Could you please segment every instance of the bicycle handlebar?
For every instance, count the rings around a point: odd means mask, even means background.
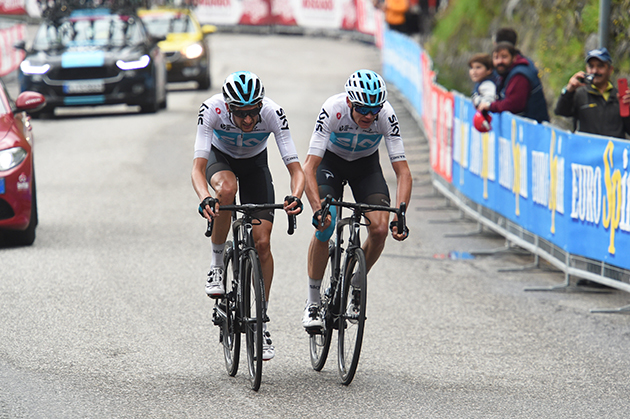
[[[329,209],[331,205],[348,208],[360,211],[361,214],[372,211],[385,211],[397,213],[397,221],[392,221],[389,229],[393,231],[393,227],[396,226],[398,233],[406,232],[408,236],[408,229],[406,225],[406,208],[407,206],[405,202],[401,203],[399,208],[361,203],[356,203],[340,201],[335,201],[331,195],[327,195],[322,205],[321,213],[320,226],[323,225],[326,218],[329,213]]]
[[[268,209],[283,209],[285,204],[243,204],[241,205],[224,205],[219,207],[219,211],[223,210],[226,211],[234,211],[249,215],[250,216],[256,211]],[[293,215],[287,214],[288,218],[288,227],[287,234],[292,235],[297,227],[297,215]],[[213,221],[208,220],[207,229],[205,233],[206,238],[212,236],[213,225]]]

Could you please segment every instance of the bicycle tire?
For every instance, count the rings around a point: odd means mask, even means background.
[[[329,352],[332,337],[334,317],[332,311],[332,305],[333,291],[331,288],[331,279],[334,273],[334,258],[335,246],[331,244],[329,251],[329,255],[327,267],[323,278],[321,282],[320,291],[320,297],[321,305],[320,312],[322,316],[323,324],[323,328],[322,333],[314,333],[310,335],[309,342],[310,356],[312,367],[315,371],[321,371],[325,365]]]
[[[238,312],[237,294],[234,288],[235,282],[233,276],[234,253],[231,240],[225,244],[224,259],[224,275],[225,297],[218,303],[224,306],[226,317],[221,326],[222,340],[226,369],[229,376],[235,376],[238,370],[239,364],[241,338],[241,334],[237,324]]]
[[[344,275],[342,281],[340,307],[342,312],[338,320],[338,369],[343,385],[349,385],[352,381],[358,367],[365,323],[367,289],[366,284],[367,269],[364,252],[361,248],[356,248],[347,257],[344,266]],[[359,309],[350,313],[349,307],[355,298],[354,294],[355,290],[360,290],[358,297]]]
[[[256,251],[250,248],[242,257],[244,257],[244,271],[242,274],[242,318],[245,329],[248,365],[251,388],[256,392],[260,387],[262,376],[262,367],[263,363],[262,352],[262,341],[263,313],[262,308],[264,291],[261,266]]]

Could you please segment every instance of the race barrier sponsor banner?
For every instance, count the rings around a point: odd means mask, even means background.
[[[452,184],[471,200],[488,208],[572,254],[598,260],[626,269],[630,269],[630,186],[628,162],[630,143],[612,138],[570,133],[551,126],[515,116],[509,113],[493,114],[492,131],[480,134],[471,124],[475,110],[470,100],[462,95],[455,94],[455,109]]]
[[[421,59],[421,48],[414,40],[396,31],[388,30],[384,32],[383,39],[382,53],[383,59],[383,77],[395,85],[403,93],[418,115],[422,115],[423,111],[423,105],[422,101],[424,84],[422,76]]]
[[[32,17],[40,17],[41,13],[38,0],[0,0],[0,15],[28,15]]]
[[[475,109],[468,97],[456,92],[449,92],[437,84],[430,57],[405,36],[385,29],[383,36],[383,75],[411,104],[420,117],[429,144],[432,170],[470,200],[490,210],[571,255],[580,256],[630,271],[630,142],[612,138],[567,132],[548,124],[542,124],[507,113],[492,114],[492,131],[480,134],[472,125]],[[604,268],[600,267],[597,274],[603,275]]]
[[[22,24],[18,24],[7,28],[0,29],[0,78],[17,69],[24,57],[24,51],[20,50],[16,50],[13,46],[17,41],[25,39],[26,33],[26,25]]]
[[[22,15],[26,14],[26,4],[25,0],[0,0],[0,15]]]
[[[367,0],[198,0],[195,11],[200,22],[204,23],[222,25],[247,25],[258,26],[269,25],[296,26],[308,28],[357,31],[372,35],[377,33],[378,25],[375,10],[371,1]]]

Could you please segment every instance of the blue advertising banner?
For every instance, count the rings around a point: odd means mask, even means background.
[[[423,82],[422,78],[421,61],[421,48],[414,40],[407,36],[396,31],[386,30],[384,33],[384,40],[382,49],[383,61],[383,77],[390,83],[396,86],[397,88],[407,99],[411,103],[418,115],[422,115]]]
[[[470,199],[498,213],[526,229],[573,254],[603,261],[630,270],[630,180],[628,174],[628,158],[629,142],[603,137],[575,134],[506,113],[493,114],[492,129],[489,133],[480,133],[471,125],[475,110],[468,97],[455,93],[453,145],[453,185]]]

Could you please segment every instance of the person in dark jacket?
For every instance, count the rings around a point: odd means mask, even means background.
[[[508,111],[516,115],[536,120],[537,122],[550,121],[541,81],[538,76],[538,71],[531,61],[520,55],[514,46],[507,42],[500,42],[493,49],[493,64],[499,76],[499,81],[497,85],[498,100],[491,104],[483,103],[478,106],[477,110],[482,111],[499,112]]]
[[[613,70],[612,58],[606,48],[602,48],[589,51],[586,56],[586,72],[579,71],[573,75],[563,89],[555,108],[555,115],[573,118],[575,131],[625,139],[626,134],[630,134],[630,117],[621,118],[619,108],[619,100],[630,104],[630,94],[625,94],[623,98],[619,98],[617,89],[610,80]]]

